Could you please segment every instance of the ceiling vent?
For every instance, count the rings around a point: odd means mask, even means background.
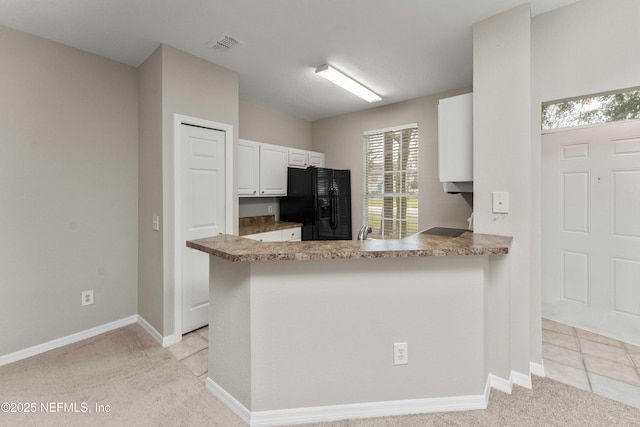
[[[211,40],[205,44],[206,46],[214,50],[221,52],[227,51],[240,42],[233,37],[225,34],[222,39],[218,40]]]

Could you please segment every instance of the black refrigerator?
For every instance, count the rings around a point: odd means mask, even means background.
[[[351,211],[351,193],[350,170],[337,170],[325,168],[311,167],[304,169],[288,168],[288,186],[287,197],[280,198],[280,220],[302,223],[302,240],[352,240]]]

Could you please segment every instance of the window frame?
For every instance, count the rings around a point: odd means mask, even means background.
[[[418,231],[418,223],[419,214],[418,210],[419,198],[419,127],[417,122],[380,129],[370,130],[363,132],[363,209],[362,216],[364,224],[369,224],[369,200],[378,199],[382,200],[379,230],[373,230],[372,237],[383,239],[403,238]],[[369,168],[369,140],[372,135],[382,135],[383,141],[386,133],[401,132],[407,130],[415,130],[415,157],[411,157],[411,152],[407,155],[408,161],[406,169],[390,170],[383,169],[379,173],[383,176],[387,174],[394,174],[400,177],[397,186],[402,186],[403,180],[407,183],[415,181],[415,191],[396,192],[394,188],[394,191],[369,192],[369,180],[371,172]],[[410,216],[405,214],[404,219],[399,219],[396,214],[400,209],[396,204],[404,201],[407,206],[414,205],[415,214]],[[392,198],[390,208],[393,213],[391,218],[384,218],[384,209],[385,199]],[[401,156],[402,142],[398,150],[398,157],[390,159],[394,164]],[[385,229],[385,221],[391,221],[392,226],[390,231]],[[411,228],[407,225],[415,223],[414,227]],[[409,175],[413,175],[412,179],[408,179]]]
[[[631,110],[627,109],[640,97],[640,87],[635,87],[610,92],[606,92],[542,103],[541,114],[541,129],[543,133],[559,130],[563,130],[625,121],[636,120],[640,119],[640,104],[635,103],[635,109]],[[629,103],[625,109],[621,107],[625,102]],[[617,102],[619,108],[616,112],[615,106]]]

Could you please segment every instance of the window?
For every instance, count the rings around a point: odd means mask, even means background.
[[[372,229],[369,237],[380,239],[395,239],[404,237],[418,232],[418,130],[417,123],[394,128],[369,131],[364,133],[364,160],[365,164],[363,216],[364,224],[368,224]]]
[[[605,95],[594,96],[544,105],[542,109],[542,130],[594,124],[636,119],[640,118],[640,90],[634,90]]]

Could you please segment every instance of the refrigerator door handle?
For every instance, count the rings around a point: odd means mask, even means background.
[[[335,190],[332,186],[329,190],[330,206],[331,215],[330,220],[330,228],[334,231],[338,225],[338,221],[337,208],[338,210],[337,195]]]

